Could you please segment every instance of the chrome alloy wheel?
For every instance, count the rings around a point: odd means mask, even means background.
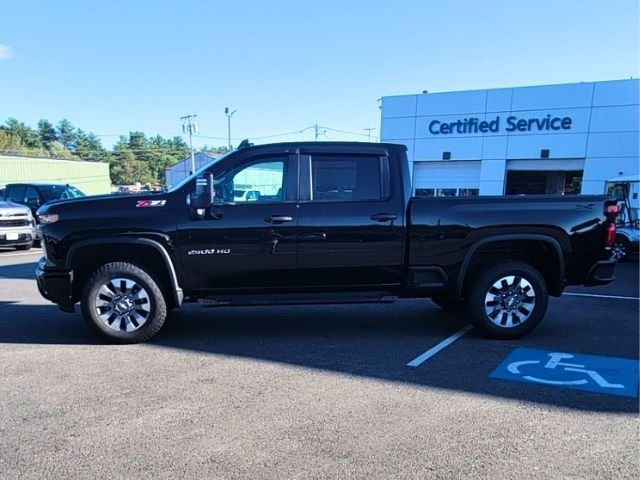
[[[99,318],[112,330],[123,332],[131,332],[137,330],[145,324],[150,315],[150,299],[146,290],[135,281],[127,278],[113,278],[101,286],[96,295],[95,307]]]
[[[496,325],[503,328],[511,328],[520,325],[528,320],[532,313],[535,305],[535,292],[532,286],[526,279],[516,276],[506,276],[495,282],[489,289],[485,297],[485,312],[489,319]]]
[[[628,253],[626,246],[620,241],[616,241],[612,248],[610,252],[610,260],[620,261],[627,257]]]

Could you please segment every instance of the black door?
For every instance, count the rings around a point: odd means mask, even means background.
[[[297,207],[291,184],[297,176],[297,156],[280,156],[253,159],[227,172],[215,181],[217,200],[203,219],[184,220],[179,230],[181,258],[193,289],[222,291],[226,290],[277,289],[295,284]]]
[[[299,241],[298,248],[298,259],[300,283],[316,287],[340,286],[349,288],[397,285],[402,281],[403,270],[404,206],[401,186],[391,182],[391,178],[402,179],[401,171],[389,174],[390,163],[386,156],[372,155],[317,154],[303,155],[300,161],[301,183],[301,198],[299,213],[298,226]]]

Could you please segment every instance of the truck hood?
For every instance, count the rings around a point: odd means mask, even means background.
[[[0,201],[0,216],[10,215],[17,214],[24,214],[31,211],[28,207],[8,201]]]
[[[71,217],[89,217],[119,215],[133,214],[142,210],[148,212],[151,210],[162,210],[168,203],[170,194],[128,194],[126,195],[102,195],[81,197],[72,199],[56,200],[48,202],[38,209],[37,214],[59,214],[63,218],[68,215]]]

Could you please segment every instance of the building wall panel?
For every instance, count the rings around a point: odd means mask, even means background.
[[[89,195],[111,193],[111,183],[108,163],[76,161],[0,155],[0,185],[19,182],[40,182],[67,183],[74,186]]]

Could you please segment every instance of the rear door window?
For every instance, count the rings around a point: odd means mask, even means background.
[[[379,200],[383,199],[388,188],[385,184],[388,179],[383,179],[383,159],[378,156],[366,156],[314,155],[311,159],[311,175],[312,181],[311,194],[311,200],[319,202],[326,201],[356,201]]]

